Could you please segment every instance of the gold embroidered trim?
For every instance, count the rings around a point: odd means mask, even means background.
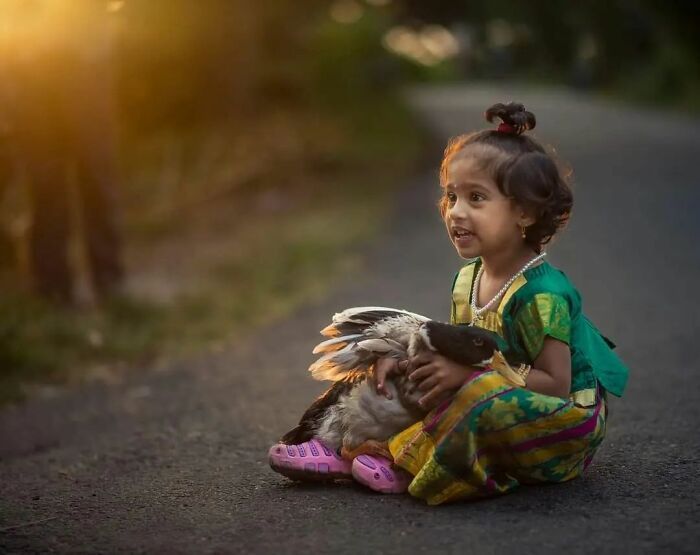
[[[458,324],[471,323],[471,311],[469,303],[469,297],[471,289],[471,285],[474,275],[474,268],[475,264],[471,264],[462,268],[459,273],[455,282],[452,294],[453,304],[453,323]]]
[[[587,388],[589,389],[580,390],[572,393],[570,397],[577,406],[586,407],[594,406],[596,403],[596,388]]]
[[[452,324],[469,324],[472,320],[470,301],[470,297],[473,279],[475,278],[475,262],[462,268],[456,278],[452,294],[451,320]],[[502,298],[496,310],[488,310],[482,315],[482,320],[478,323],[479,327],[492,331],[503,337],[504,333],[503,326],[503,310],[515,292],[521,287],[527,283],[527,279],[521,274],[511,285]]]
[[[498,309],[499,314],[502,314],[505,307],[512,296],[523,286],[527,283],[527,279],[521,274],[511,285],[504,295]]]

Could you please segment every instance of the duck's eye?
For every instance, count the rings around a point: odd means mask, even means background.
[[[477,338],[473,340],[474,345],[477,346],[482,346],[483,344],[483,339],[479,338]]]

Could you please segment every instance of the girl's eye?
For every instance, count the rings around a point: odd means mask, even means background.
[[[446,195],[446,197],[449,203],[453,203],[456,202],[457,198],[456,194],[453,192],[447,192]]]
[[[471,193],[470,196],[470,200],[475,201],[475,202],[480,200],[484,198],[483,195],[482,195],[478,193]]]

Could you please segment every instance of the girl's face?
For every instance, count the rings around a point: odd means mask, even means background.
[[[533,223],[526,215],[512,200],[501,193],[493,179],[477,167],[474,157],[463,157],[455,160],[448,165],[444,194],[446,198],[446,210],[444,218],[449,236],[460,257],[467,259],[515,249],[524,244],[520,224],[527,226]]]

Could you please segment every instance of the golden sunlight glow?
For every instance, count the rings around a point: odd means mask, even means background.
[[[124,7],[126,1],[122,0],[112,0],[108,3],[107,7],[107,11],[112,13],[116,12],[120,10]]]
[[[15,63],[35,63],[42,60],[46,61],[66,50],[78,50],[85,51],[88,44],[92,50],[98,49],[105,39],[107,20],[111,19],[108,13],[120,10],[124,6],[124,1],[99,2],[91,0],[0,0],[0,61]]]

